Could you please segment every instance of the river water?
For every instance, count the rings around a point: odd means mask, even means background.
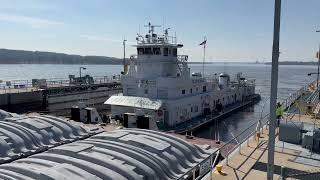
[[[216,127],[213,125],[209,125],[194,133],[195,136],[215,139],[214,138],[215,130],[219,128],[219,136],[220,140],[227,141],[247,127],[258,120],[262,114],[268,113],[269,109],[268,101],[270,93],[271,73],[271,66],[262,64],[225,64],[218,63],[206,65],[206,74],[212,74],[224,72],[229,73],[233,79],[235,73],[242,72],[248,79],[256,79],[256,92],[261,94],[262,100],[253,107],[230,116],[221,122]],[[26,64],[12,65],[0,64],[0,80],[28,80],[36,78],[43,78],[47,79],[54,78],[60,78],[67,79],[69,74],[79,75],[79,65],[44,65]],[[317,71],[317,66],[306,66],[283,65],[279,67],[278,97],[281,101],[304,85],[316,79],[314,77],[307,76],[307,73]],[[82,74],[88,74],[92,76],[110,76],[119,73],[123,67],[119,65],[80,65],[86,67],[86,70],[83,70]],[[202,72],[202,64],[191,64],[189,66],[192,72]]]

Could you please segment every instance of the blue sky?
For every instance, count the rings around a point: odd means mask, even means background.
[[[122,57],[122,40],[125,36],[131,44],[135,43],[136,32],[145,32],[143,25],[149,22],[170,27],[172,33],[176,33],[179,41],[183,43],[184,47],[180,54],[188,54],[191,61],[202,61],[202,49],[198,45],[206,35],[207,39],[207,61],[269,61],[271,56],[273,25],[274,0],[160,0],[156,1],[150,0],[39,0],[1,0],[0,13],[0,48],[49,51],[85,55],[98,55],[118,57]],[[315,32],[320,26],[320,0],[282,0],[282,15],[280,45],[280,60],[301,60],[306,61],[315,60],[315,52],[320,41],[320,33]],[[129,46],[127,50],[129,54],[135,54],[135,49]]]

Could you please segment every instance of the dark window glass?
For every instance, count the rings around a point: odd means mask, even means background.
[[[145,54],[150,55],[152,54],[152,52],[151,48],[145,48]]]
[[[138,54],[139,55],[143,55],[144,53],[144,48],[137,48]]]
[[[182,94],[185,94],[185,90],[182,90]]]
[[[190,93],[192,93],[192,87],[190,90]]]
[[[153,48],[153,54],[158,55],[160,55],[161,54],[160,49],[161,48]]]
[[[164,48],[163,51],[164,56],[168,56],[168,48]]]
[[[206,86],[203,86],[203,92],[206,92]]]
[[[177,49],[175,47],[173,50],[173,54],[172,52],[173,56],[177,56]]]

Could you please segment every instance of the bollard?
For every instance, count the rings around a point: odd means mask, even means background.
[[[257,136],[259,142],[260,135],[260,132],[256,132],[256,136]]]
[[[216,165],[216,168],[217,172],[222,173],[222,168],[224,167],[220,164]]]

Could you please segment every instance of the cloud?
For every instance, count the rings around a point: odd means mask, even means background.
[[[21,15],[9,14],[0,14],[0,21],[5,22],[21,24],[25,24],[30,26],[34,28],[40,28],[52,26],[63,25],[64,23],[47,19],[40,18],[34,17],[25,16]]]
[[[95,41],[106,41],[118,43],[122,43],[123,41],[124,40],[110,38],[105,36],[99,35],[81,34],[83,35],[80,35],[80,37],[88,40]],[[128,44],[135,44],[135,42],[127,41]]]

